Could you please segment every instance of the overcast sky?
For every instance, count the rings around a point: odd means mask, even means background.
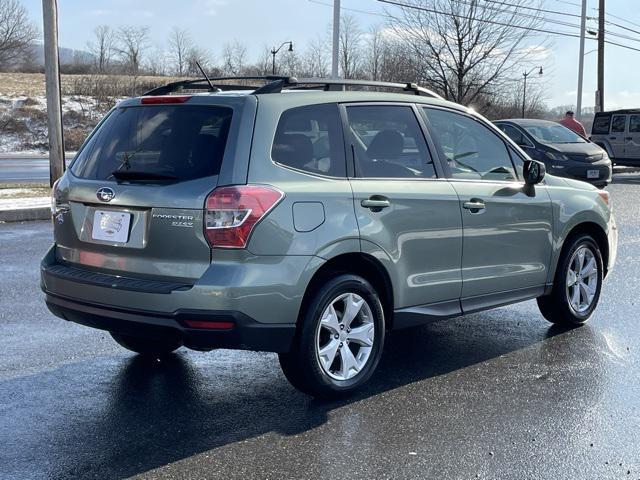
[[[237,40],[247,46],[251,61],[256,60],[263,47],[276,45],[291,39],[301,51],[308,42],[328,33],[332,18],[331,0],[59,0],[60,45],[68,48],[85,49],[95,27],[101,23],[116,27],[122,25],[149,25],[153,43],[165,48],[167,34],[174,25],[188,29],[196,42],[218,56],[224,43]],[[576,103],[576,98],[579,39],[552,36],[553,44],[540,60],[545,68],[545,76],[534,81],[543,82],[547,94],[546,102],[550,107]],[[606,108],[640,107],[640,52],[607,45],[606,55],[605,100]],[[346,13],[356,16],[364,30],[372,25],[385,23],[385,6],[374,0],[341,0]],[[593,106],[596,86],[596,55],[594,51],[586,55],[583,106]],[[609,0],[608,12],[640,25],[639,0]],[[579,0],[546,0],[545,8],[576,14],[580,13]],[[41,26],[41,0],[22,0],[34,20]],[[588,0],[589,15],[596,17],[597,0]],[[640,48],[640,42],[616,38],[618,42]],[[611,26],[606,26],[617,31],[640,39],[640,35]],[[549,29],[578,32],[568,27],[549,25]],[[639,31],[640,26],[635,26],[610,18],[614,22]],[[596,41],[587,41],[586,52],[596,48]],[[559,18],[577,24],[579,19]],[[595,28],[597,22],[591,21],[587,24]],[[352,12],[347,9],[353,9],[371,13]]]

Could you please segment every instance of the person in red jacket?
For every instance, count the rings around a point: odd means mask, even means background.
[[[584,138],[588,138],[584,127],[582,123],[574,119],[574,111],[567,111],[565,115],[564,119],[560,120],[559,123],[564,126],[568,128]]]

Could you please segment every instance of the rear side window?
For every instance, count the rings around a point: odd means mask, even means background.
[[[142,177],[146,175],[158,175],[183,181],[215,175],[219,173],[227,141],[233,110],[227,107],[184,105],[151,105],[119,108],[110,115],[80,153],[71,168],[73,174],[81,178],[100,180],[114,179],[114,171],[140,173]]]
[[[279,120],[271,152],[272,160],[279,164],[311,173],[340,177],[346,177],[346,167],[343,138],[338,106],[334,104],[321,104],[294,108],[284,112]]]
[[[610,129],[611,115],[606,114],[604,115],[596,115],[593,125],[592,130],[592,134],[608,134]]]
[[[625,131],[626,121],[626,115],[614,115],[612,121],[611,132],[614,133],[621,133]]]
[[[640,131],[640,115],[630,115],[629,132],[632,133],[639,133]]]
[[[436,174],[431,156],[426,144],[422,131],[411,106],[351,106],[347,108],[348,121],[355,158],[356,177],[367,178],[435,178]]]

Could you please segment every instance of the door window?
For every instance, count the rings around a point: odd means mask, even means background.
[[[626,116],[624,115],[615,115],[613,117],[611,129],[611,133],[622,133],[625,131],[626,121]]]
[[[534,147],[531,143],[520,130],[512,126],[502,124],[497,126],[501,130],[519,146]]]
[[[632,133],[640,133],[640,115],[630,115],[629,132]]]
[[[320,104],[293,108],[283,113],[278,124],[271,152],[272,159],[279,164],[311,173],[340,177],[346,176],[346,167],[343,138],[338,106],[334,104]]]
[[[348,122],[354,155],[356,177],[365,178],[435,178],[436,174],[433,162],[421,129],[411,106],[378,106],[353,106],[347,107]]]
[[[431,125],[431,134],[438,141],[450,168],[453,178],[493,181],[513,181],[518,178],[505,143],[491,130],[477,121],[465,115],[439,109],[424,108]]]

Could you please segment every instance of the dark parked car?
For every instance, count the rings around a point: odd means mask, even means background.
[[[598,187],[603,187],[610,183],[612,172],[612,163],[606,152],[600,147],[556,122],[531,119],[509,119],[494,122],[496,126],[506,134],[526,152],[532,159],[544,162],[548,172],[554,175],[586,181]]]

